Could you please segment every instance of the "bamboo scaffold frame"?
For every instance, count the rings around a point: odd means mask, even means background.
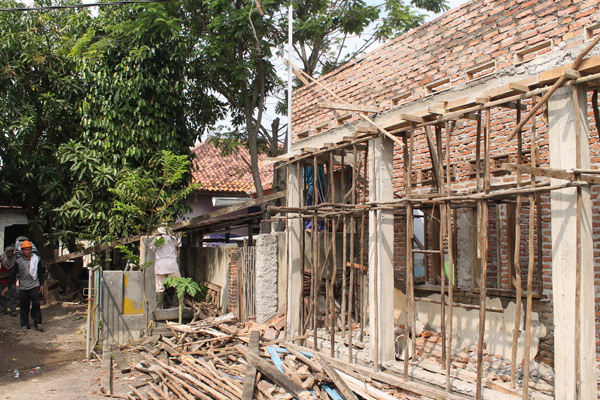
[[[324,288],[326,303],[325,311],[332,357],[339,337],[347,343],[349,361],[353,362],[353,345],[355,326],[360,328],[360,342],[368,321],[365,292],[369,284],[377,286],[377,282],[366,282],[365,240],[369,235],[373,241],[379,240],[377,231],[369,232],[366,224],[367,216],[372,219],[376,210],[393,210],[396,217],[404,218],[404,290],[407,297],[405,324],[403,372],[406,380],[415,379],[410,374],[411,366],[418,366],[416,343],[417,288],[415,284],[414,254],[423,253],[427,264],[431,258],[437,257],[439,266],[439,284],[441,325],[442,361],[446,375],[445,391],[452,394],[453,332],[454,307],[479,309],[478,321],[476,399],[483,399],[485,360],[486,312],[500,312],[496,308],[486,305],[489,285],[513,287],[516,304],[515,324],[511,344],[511,386],[515,390],[519,338],[524,334],[526,350],[532,343],[533,298],[541,293],[542,250],[542,197],[555,190],[573,187],[580,193],[580,188],[599,183],[596,170],[560,171],[542,167],[538,152],[539,136],[536,129],[542,105],[550,96],[543,96],[555,90],[554,85],[495,100],[487,99],[480,104],[443,115],[434,120],[410,121],[409,127],[394,131],[382,129],[366,132],[357,132],[353,137],[296,155],[280,165],[295,168],[300,177],[303,165],[310,164],[313,168],[314,191],[318,193],[318,168],[321,163],[327,165],[328,189],[322,202],[298,207],[269,207],[269,212],[304,221],[312,220],[312,230],[301,235],[303,243],[311,243],[312,251],[310,292],[302,335],[310,327],[313,331],[313,347],[318,348],[317,329],[322,321],[318,315],[319,295]],[[464,208],[474,210],[477,228],[476,243],[479,277],[479,304],[465,304],[454,301],[457,287],[456,242],[456,212]],[[366,144],[377,138],[389,138],[391,134],[401,138],[394,141],[402,155],[402,173],[394,177],[402,184],[393,201],[381,201],[372,198],[368,188],[368,175],[374,176]],[[498,110],[514,102],[514,128],[509,133],[516,138],[516,165],[507,163],[500,168],[513,175],[512,187],[494,186],[491,168],[494,136],[507,134],[506,130],[493,132],[492,123]],[[475,157],[474,188],[468,188],[453,184],[452,166],[457,156],[453,153],[454,121],[469,117],[475,116]],[[425,190],[413,182],[415,144],[418,139],[427,145],[433,177],[433,184]],[[439,209],[439,228],[435,239],[429,238],[416,246],[414,219],[416,209],[430,210],[433,217]],[[513,271],[503,269],[501,263],[505,257],[499,240],[501,231],[511,232],[511,249]],[[530,353],[524,351],[522,398],[529,399]],[[501,206],[514,205],[515,224],[502,224]],[[561,85],[600,79],[600,74],[591,76],[562,79]],[[490,250],[490,219],[495,220],[496,245]],[[529,144],[531,156],[529,166],[523,159],[525,141]],[[378,351],[374,351],[374,368],[379,369]],[[581,218],[581,197],[579,193],[577,219]],[[302,256],[302,269],[306,270],[308,257]],[[577,259],[577,279],[581,279],[580,263]],[[323,254],[319,254],[319,241],[324,242]],[[549,183],[549,177],[564,181],[560,183]],[[321,222],[326,226],[320,235],[318,226]],[[304,188],[300,188],[299,198],[305,198]],[[526,237],[528,246],[522,246],[521,239]],[[490,264],[496,262],[495,276]],[[508,283],[501,279],[508,275]],[[437,302],[422,298],[423,302]]]

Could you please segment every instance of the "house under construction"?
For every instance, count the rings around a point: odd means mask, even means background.
[[[455,392],[482,398],[493,398],[490,373],[507,375],[507,387],[525,398],[596,399],[600,350],[600,224],[600,200],[598,196],[600,150],[598,96],[600,82],[600,9],[596,1],[553,1],[473,0],[315,81],[297,69],[296,74],[306,84],[293,95],[293,151],[277,159],[287,172],[287,202],[285,207],[269,207],[273,219],[286,222],[286,319],[288,336],[310,334],[309,344],[352,362],[365,363],[403,375],[407,380],[432,383],[449,396]],[[467,365],[472,365],[471,386],[460,388],[459,383]],[[534,377],[546,374],[551,389],[537,391]]]

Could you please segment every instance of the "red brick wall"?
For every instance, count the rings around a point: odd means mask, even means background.
[[[238,271],[239,249],[233,249],[230,254],[229,275],[229,282],[228,286],[229,296],[229,302],[228,311],[239,317],[239,312],[238,308],[239,302],[238,279]]]
[[[349,103],[360,105],[379,105],[384,110],[393,107],[392,99],[405,91],[414,90],[414,98],[421,98],[427,94],[424,85],[449,77],[451,87],[467,81],[466,71],[495,60],[499,71],[513,66],[515,53],[550,39],[555,49],[565,41],[566,48],[581,44],[584,40],[583,31],[586,25],[600,20],[600,11],[596,0],[579,1],[575,0],[558,1],[554,0],[479,0],[467,3],[428,23],[401,36],[363,57],[332,72],[322,78],[321,82]],[[294,106],[293,129],[295,134],[309,130],[311,135],[315,133],[315,127],[328,122],[330,128],[335,126],[336,118],[346,113],[316,108],[318,101],[335,101],[322,89],[312,84],[294,92],[293,102]]]

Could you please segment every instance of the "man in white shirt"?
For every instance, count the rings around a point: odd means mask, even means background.
[[[157,300],[157,308],[163,308],[164,294],[165,289],[163,283],[166,278],[170,276],[177,277],[181,276],[178,265],[177,260],[178,247],[181,247],[181,239],[172,234],[168,234],[165,228],[161,227],[158,234],[150,244],[150,249],[155,251],[155,273]]]

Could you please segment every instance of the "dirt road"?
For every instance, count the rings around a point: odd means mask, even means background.
[[[99,393],[100,361],[91,362],[85,359],[86,319],[86,304],[60,303],[49,306],[42,306],[43,321],[45,329],[42,333],[32,329],[23,333],[19,324],[19,317],[0,316],[0,399],[22,400],[55,399],[65,400],[86,399],[107,399]]]

